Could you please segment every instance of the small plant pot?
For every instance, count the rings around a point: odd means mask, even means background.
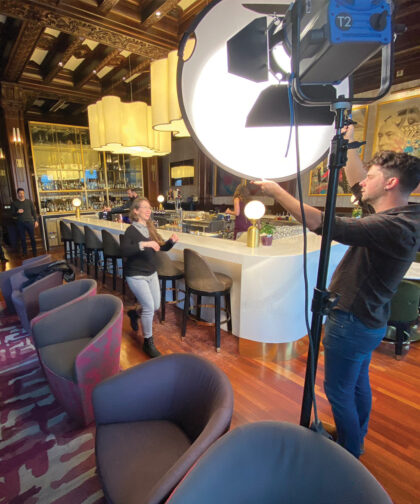
[[[261,236],[261,244],[264,246],[270,246],[272,245],[273,237],[272,235],[268,235],[264,236]]]

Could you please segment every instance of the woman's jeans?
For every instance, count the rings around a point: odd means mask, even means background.
[[[132,276],[126,277],[127,282],[131,290],[135,296],[138,302],[142,305],[141,322],[144,338],[150,338],[153,334],[153,322],[154,312],[160,308],[160,286],[157,272],[156,272],[149,276]]]
[[[323,341],[325,353],[325,375],[324,386],[326,394],[331,405],[337,430],[337,442],[357,457],[359,457],[367,430],[371,408],[372,398],[368,372],[372,351],[378,346],[385,335],[386,327],[373,329],[366,327],[355,315],[339,310],[332,310],[328,316],[325,328],[325,336]]]

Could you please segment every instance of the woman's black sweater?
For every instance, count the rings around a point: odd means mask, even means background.
[[[130,225],[125,232],[121,239],[121,252],[124,259],[125,257],[124,266],[125,276],[149,276],[157,271],[155,258],[156,253],[152,248],[146,247],[142,252],[139,248],[139,243],[143,241],[152,241],[151,237],[147,238],[134,226]],[[171,249],[174,244],[173,240],[169,239],[160,247],[160,251],[167,251]]]

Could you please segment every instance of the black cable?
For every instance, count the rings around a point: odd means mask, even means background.
[[[314,345],[309,320],[309,293],[307,269],[307,240],[306,219],[304,207],[302,186],[301,177],[300,163],[299,140],[298,125],[294,123],[295,113],[294,102],[290,84],[288,87],[289,102],[291,123],[291,131],[294,125],[295,128],[296,157],[297,165],[297,175],[298,197],[300,205],[301,217],[303,229],[303,265],[304,287],[304,305],[305,321],[309,342],[309,353],[310,357],[309,366],[310,364],[311,389],[314,413],[315,425],[319,424],[315,392],[315,376]]]

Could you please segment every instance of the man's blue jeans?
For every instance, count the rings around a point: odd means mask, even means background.
[[[386,326],[378,329],[370,329],[351,313],[344,312],[340,310],[332,310],[327,319],[323,343],[325,352],[325,375],[324,386],[326,394],[331,405],[337,430],[337,442],[357,457],[359,457],[364,438],[367,432],[372,400],[368,371],[372,352],[380,343],[386,333]]]

